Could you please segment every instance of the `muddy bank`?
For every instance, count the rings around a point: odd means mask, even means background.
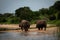
[[[42,32],[41,33],[49,34],[53,34],[57,32],[57,27],[50,27],[52,28],[47,28],[46,31],[42,30],[38,30],[37,28],[33,29],[29,29],[28,33],[29,32],[40,32],[38,33]],[[1,32],[23,32],[25,31],[17,30],[8,30],[4,31],[0,31]]]
[[[15,29],[19,28],[19,24],[0,24],[0,28],[6,28],[11,29]],[[47,24],[47,27],[53,27],[57,25],[51,24]],[[30,28],[36,28],[36,24],[32,24],[31,26],[30,24]]]

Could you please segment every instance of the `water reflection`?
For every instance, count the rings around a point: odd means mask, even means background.
[[[21,32],[20,35],[23,36],[29,36],[29,33],[27,32]]]
[[[58,40],[60,40],[60,27],[59,25],[57,32],[57,36]]]
[[[53,34],[49,35],[48,34],[41,32],[2,32],[0,35],[0,40],[57,40],[57,36],[51,35]]]
[[[46,31],[42,32],[40,31],[36,32],[38,31],[32,32],[14,32],[8,31],[4,32],[0,32],[0,40],[60,40],[60,28],[56,28],[58,29],[57,32],[55,32],[51,33],[51,31],[49,32],[44,32]]]
[[[5,32],[0,32],[0,34],[3,34],[7,32]]]

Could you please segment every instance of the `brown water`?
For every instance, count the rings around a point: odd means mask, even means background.
[[[0,40],[58,40],[57,37],[56,33],[51,34],[47,34],[42,32],[0,32]]]

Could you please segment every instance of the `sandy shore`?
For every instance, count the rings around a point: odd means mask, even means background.
[[[19,28],[19,24],[0,24],[0,28],[7,28],[14,29]],[[36,26],[36,24],[33,24],[29,27],[31,28],[35,28]],[[47,24],[47,27],[55,26],[56,25],[51,24]]]
[[[37,28],[33,29],[29,29],[28,33],[33,32],[34,34],[34,32],[46,34],[50,35],[56,33],[57,33],[57,27],[50,27],[52,28],[47,28],[46,31],[42,30],[38,30]],[[26,31],[16,30],[8,30],[6,31],[0,31],[1,32],[23,32],[24,33]]]
[[[18,29],[19,28],[19,24],[0,24],[0,28],[4,28],[13,29]],[[36,24],[33,24],[29,27],[33,29],[29,29],[29,33],[31,30],[32,32],[39,31],[37,32],[41,31],[39,32],[45,32],[43,29],[42,31],[37,29],[36,26]],[[47,28],[46,32],[47,31],[48,32],[52,32],[57,30],[57,27],[49,27],[52,25],[48,25],[46,26],[51,28]],[[7,30],[10,31],[14,31],[21,32],[21,30]]]
[[[57,31],[57,27],[50,27],[49,25],[48,28],[46,29],[46,31],[43,30],[39,30],[37,28],[35,28],[36,24],[33,24],[29,27],[33,29],[29,29],[29,31],[28,32],[42,32],[47,34],[52,34],[52,33],[55,33]],[[10,24],[8,25],[8,24],[2,24],[2,25],[0,24],[0,28],[9,28],[9,29],[16,29],[19,28],[19,25],[18,24]],[[23,32],[21,30],[6,30],[10,32]],[[0,31],[0,32],[3,32],[3,31]],[[4,32],[6,32],[4,31]]]

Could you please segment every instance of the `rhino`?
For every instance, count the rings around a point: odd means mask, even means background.
[[[22,20],[19,25],[19,27],[21,27],[22,32],[23,30],[28,31],[29,27],[30,29],[30,25],[29,21],[25,20]]]
[[[38,30],[43,30],[43,27],[45,31],[47,26],[46,20],[37,20],[36,24],[36,28],[38,28]]]

